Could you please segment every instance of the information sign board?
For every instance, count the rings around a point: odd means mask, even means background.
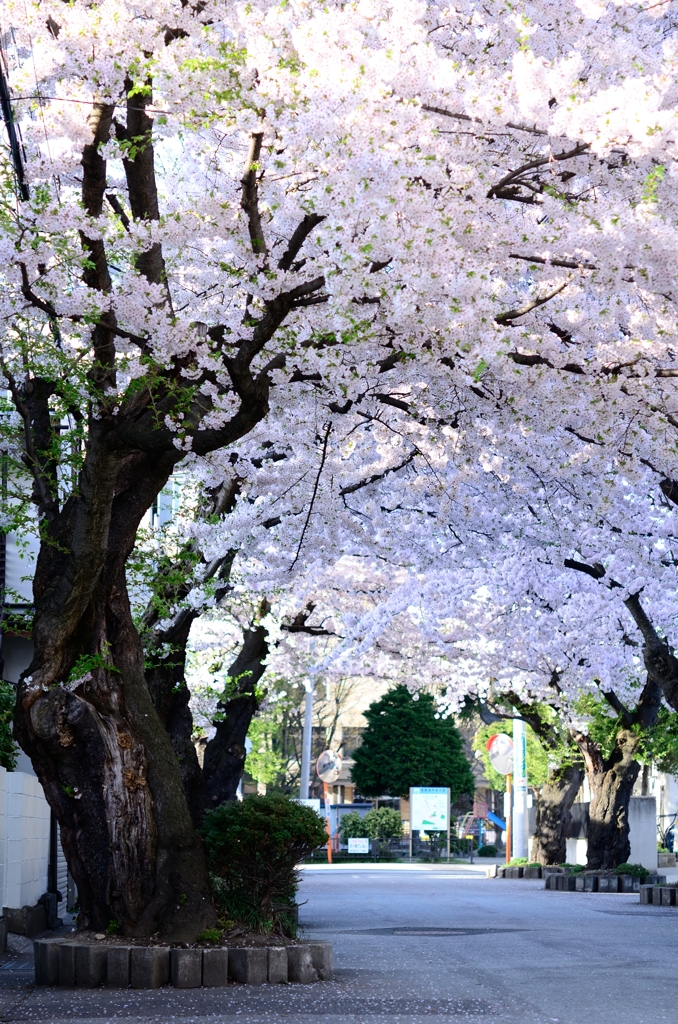
[[[369,854],[369,838],[348,838],[348,854]]]
[[[438,787],[411,787],[410,792],[410,831],[448,831],[450,817],[449,811],[450,801],[450,788]]]

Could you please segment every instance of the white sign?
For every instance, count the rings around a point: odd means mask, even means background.
[[[348,854],[365,854],[369,853],[369,838],[348,838]]]
[[[412,787],[410,791],[410,831],[447,831],[449,824],[450,789],[441,787]]]
[[[321,803],[320,799],[314,798],[300,798],[295,802],[299,802],[301,805],[309,807],[315,811],[320,817],[324,817],[321,811]]]

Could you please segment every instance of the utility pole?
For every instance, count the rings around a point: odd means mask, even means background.
[[[312,729],[314,694],[314,685],[312,681],[306,692],[303,730],[302,739],[302,752],[300,794],[300,799],[309,799],[312,744]]]
[[[528,854],[528,827],[527,794],[526,741],[526,727],[525,722],[514,718],[513,725],[513,754],[514,760],[513,783],[513,857],[518,858],[526,858]]]

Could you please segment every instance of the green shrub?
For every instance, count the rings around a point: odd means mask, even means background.
[[[481,857],[496,857],[498,853],[497,847],[491,844],[487,844],[480,847],[477,852],[477,855]]]
[[[363,817],[356,811],[352,811],[347,814],[342,816],[339,823],[338,832],[341,841],[345,843],[351,838],[370,838],[363,823]]]
[[[384,807],[368,812],[363,819],[363,835],[367,835],[370,839],[381,839],[400,838],[403,833],[402,821],[399,812],[391,808]]]
[[[295,933],[294,908],[299,879],[296,868],[299,863],[327,841],[324,823],[312,809],[276,793],[263,796],[248,796],[241,802],[227,803],[206,814],[203,831],[212,877],[215,903],[222,915],[257,932],[282,934],[292,937]]]
[[[338,833],[342,842],[346,842],[350,838],[364,838],[384,840],[392,838],[400,838],[404,832],[399,812],[391,808],[384,807],[372,810],[362,817],[357,811],[350,812],[342,817],[339,824]]]
[[[510,863],[509,861],[509,866],[527,866],[528,864],[527,858],[511,858]]]
[[[627,874],[644,879],[649,874],[648,870],[639,864],[623,863],[614,869],[614,873],[619,874]]]

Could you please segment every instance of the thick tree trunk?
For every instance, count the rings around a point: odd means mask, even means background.
[[[124,569],[142,515],[166,480],[177,456],[164,459],[136,458],[136,466],[123,465],[117,459],[103,460],[92,490],[83,476],[80,496],[72,499],[52,524],[52,536],[42,544],[35,576],[34,659],[19,687],[15,733],[28,754],[59,822],[67,860],[79,890],[80,926],[103,930],[114,920],[126,935],[159,935],[169,939],[191,941],[216,919],[208,893],[208,878],[202,843],[193,826],[184,795],[179,767],[167,732],[155,708],[145,678],[143,649],[130,612]]]
[[[571,809],[584,777],[584,769],[581,763],[555,768],[550,774],[546,783],[542,786],[536,808],[536,829],[533,841],[531,859],[543,865],[557,865],[566,862],[566,840],[572,820]]]
[[[182,616],[170,635],[163,634],[163,640],[170,645],[170,652],[154,659],[146,674],[151,697],[157,712],[168,734],[178,764],[185,796],[192,821],[196,828],[200,827],[205,807],[205,790],[203,776],[193,740],[193,720],[190,708],[190,692],[185,680],[186,646],[191,626],[198,614],[192,611]]]
[[[634,757],[639,741],[638,734],[628,729],[620,729],[616,739],[615,748],[609,758],[587,757],[587,772],[592,795],[589,814],[587,868],[592,869],[609,869],[629,861],[630,853],[628,809],[634,785],[641,767]]]
[[[261,698],[258,689],[258,684],[265,670],[264,661],[268,653],[268,635],[265,627],[260,624],[245,631],[243,647],[229,671],[229,676],[234,684],[234,693],[225,703],[220,703],[215,735],[206,746],[203,769],[208,809],[223,803],[234,799],[244,770],[246,756],[245,741],[250,724],[259,707]]]

